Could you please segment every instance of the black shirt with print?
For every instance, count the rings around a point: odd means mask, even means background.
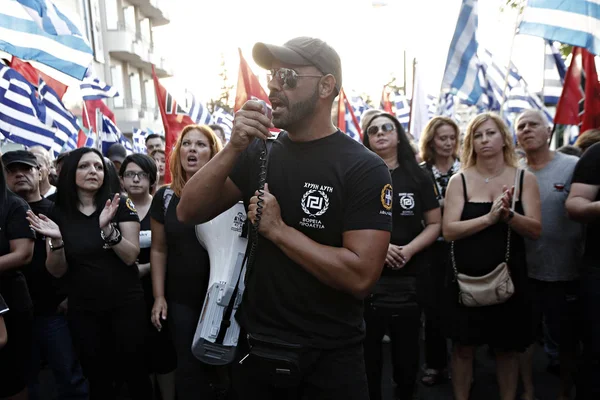
[[[100,235],[99,217],[102,210],[98,209],[89,216],[75,210],[67,215],[56,205],[53,214],[62,234],[65,245],[65,252],[68,265],[69,299],[69,309],[91,310],[96,311],[117,308],[131,301],[137,301],[143,297],[136,264],[128,265],[117,255],[113,249],[103,249],[104,242]],[[125,197],[121,197],[117,212],[112,222],[140,222],[132,201]]]
[[[7,197],[5,203],[0,211],[0,256],[5,255],[10,253],[10,241],[20,239],[35,239],[35,235],[26,219],[26,211],[30,209],[28,205],[22,198],[7,190]],[[0,293],[4,298],[8,306],[15,312],[21,311],[25,311],[33,307],[25,278],[20,269],[16,268],[0,273]]]
[[[46,245],[46,238],[40,234],[37,234],[32,262],[23,268],[23,272],[26,278],[34,308],[34,315],[51,315],[55,314],[59,304],[63,301],[66,296],[64,290],[62,290],[62,279],[56,278],[49,273],[46,267],[46,260],[47,256]],[[53,219],[52,212],[54,203],[43,197],[40,201],[29,203],[32,211],[37,215],[42,214]]]
[[[402,246],[408,244],[424,230],[424,213],[440,207],[430,179],[421,169],[418,177],[412,177],[397,167],[391,174],[394,197],[393,204],[393,226],[391,244]],[[405,275],[416,276],[419,268],[426,260],[426,250],[415,255],[402,269],[395,270],[385,267],[381,275]]]
[[[270,150],[267,182],[270,191],[278,200],[283,221],[316,242],[327,246],[341,247],[343,243],[343,232],[368,229],[391,231],[391,181],[388,169],[379,157],[340,131],[331,135],[311,142],[293,142],[285,132],[281,133]],[[334,348],[360,342],[364,335],[364,327],[362,309],[363,302],[350,294],[333,288],[322,282],[287,256],[273,243],[259,235],[254,264],[248,274],[242,305],[235,316],[247,331],[275,337],[285,341],[320,348]],[[231,179],[242,192],[246,207],[258,186],[259,154],[264,144],[256,139],[241,156],[230,175]]]
[[[590,185],[600,185],[600,142],[587,149],[578,162],[574,171],[573,176],[572,183],[580,183]],[[595,266],[600,268],[600,248],[598,245],[600,242],[600,219],[596,219],[587,223],[586,242],[584,254],[583,258],[587,265]],[[594,201],[600,201],[600,192],[599,190]]]
[[[176,209],[180,199],[173,193],[165,212],[165,186],[155,193],[149,213],[152,219],[164,225],[167,248],[166,287],[165,293],[167,301],[171,301],[190,306],[197,310],[201,309],[205,298],[209,278],[210,266],[208,254],[196,238],[195,225],[182,223],[177,219]]]

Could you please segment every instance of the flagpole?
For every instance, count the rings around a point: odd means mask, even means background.
[[[88,111],[86,105],[86,101],[83,99],[82,98],[83,104],[83,109],[85,117],[87,121],[88,127],[91,129],[93,129],[91,125],[89,116]]]
[[[506,101],[506,90],[508,86],[508,82],[510,74],[512,62],[512,54],[513,54],[515,38],[517,33],[517,29],[519,21],[519,14],[518,12],[516,18],[511,41],[509,57],[508,65],[505,76],[504,86],[502,94],[502,101],[500,107],[500,118],[503,118],[504,110],[504,105]]]
[[[417,62],[415,57],[413,60],[413,74],[412,79],[411,96],[411,100],[409,113],[408,130],[411,134],[412,136],[412,132],[410,132],[412,119],[414,101],[415,87],[415,76],[416,66]]]

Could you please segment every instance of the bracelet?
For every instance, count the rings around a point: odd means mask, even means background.
[[[122,237],[121,233],[114,223],[111,225],[113,229],[110,233],[109,235],[105,236],[102,230],[101,231],[101,236],[105,243],[104,243],[103,247],[104,249],[108,249],[120,243],[122,239]]]
[[[52,241],[52,239],[50,239],[48,243],[49,243],[49,247],[51,251],[55,251],[64,248],[65,245],[63,240],[61,240],[61,244],[57,246],[53,246]]]

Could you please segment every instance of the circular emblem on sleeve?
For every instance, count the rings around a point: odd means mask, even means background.
[[[393,196],[393,192],[392,187],[390,184],[386,184],[383,188],[381,192],[381,203],[384,208],[385,209],[389,211],[392,209]]]
[[[128,209],[132,211],[137,213],[137,211],[134,204],[130,198],[127,198],[126,201],[126,205]]]

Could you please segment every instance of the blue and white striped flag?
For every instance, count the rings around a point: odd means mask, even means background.
[[[448,90],[454,93],[461,93],[467,104],[474,105],[479,101],[483,91],[478,78],[479,69],[477,31],[478,23],[477,4],[477,0],[463,0],[454,35],[449,48],[442,85],[442,90]]]
[[[407,131],[410,118],[410,107],[407,97],[398,92],[394,94],[394,101],[396,116],[398,120],[404,129]]]
[[[102,154],[106,157],[109,147],[116,143],[120,143],[122,134],[118,128],[109,118],[102,114],[102,130],[99,134],[100,143],[98,144],[101,149]]]
[[[81,95],[84,101],[91,100],[95,100],[105,98],[111,98],[119,96],[118,91],[114,88],[103,82],[97,77],[92,76],[88,68],[88,72],[80,86]]]
[[[441,96],[441,100],[438,104],[438,106],[436,114],[442,116],[453,118],[455,117],[455,97],[452,93],[448,92]]]
[[[566,67],[563,59],[558,49],[551,41],[547,41],[545,47],[544,72],[543,90],[542,91],[545,104],[552,105],[556,105],[562,93],[562,90],[566,73]]]
[[[204,124],[206,125],[214,123],[212,117],[208,109],[205,105],[198,101],[196,99],[193,95],[189,94],[191,95],[191,105],[188,113],[191,119],[197,124]]]
[[[6,52],[24,60],[33,60],[45,64],[77,79],[83,79],[86,71],[92,60],[93,52],[87,40],[70,20],[49,0],[3,0],[0,9],[0,49]]]
[[[359,123],[361,122],[363,113],[372,107],[367,104],[361,96],[351,96],[348,100],[353,109],[356,118],[358,119]]]
[[[222,108],[217,106],[214,111],[212,115],[212,120],[213,118],[214,123],[220,125],[224,130],[226,142],[230,140],[231,132],[233,127],[233,123],[234,117]]]
[[[54,144],[55,130],[51,128],[53,124],[52,118],[47,114],[45,105],[36,98],[35,89],[25,78],[16,71],[0,63],[0,133],[6,139],[29,147],[39,145],[50,151]]]
[[[78,142],[78,136],[79,138],[78,131],[77,133],[70,137],[69,138],[65,144],[64,149],[63,147],[63,152],[68,152],[73,150],[77,148]]]
[[[145,143],[145,139],[147,135],[145,131],[135,128],[134,127],[132,134],[133,148],[133,152],[135,153],[146,154],[147,152],[146,146]]]
[[[584,48],[596,55],[600,55],[600,3],[596,0],[529,0],[524,10],[518,32],[524,34],[542,37],[546,39]]]
[[[96,133],[90,130],[90,131],[86,133],[87,138],[86,139],[86,143],[85,141],[84,147],[94,148],[98,149],[97,138]]]
[[[38,88],[41,100],[45,106],[47,114],[52,118],[52,125],[56,130],[52,150],[55,156],[64,151],[66,143],[73,137],[77,138],[80,127],[76,117],[69,111],[65,107],[54,90],[41,79]],[[75,149],[76,147],[77,139],[75,139]]]

